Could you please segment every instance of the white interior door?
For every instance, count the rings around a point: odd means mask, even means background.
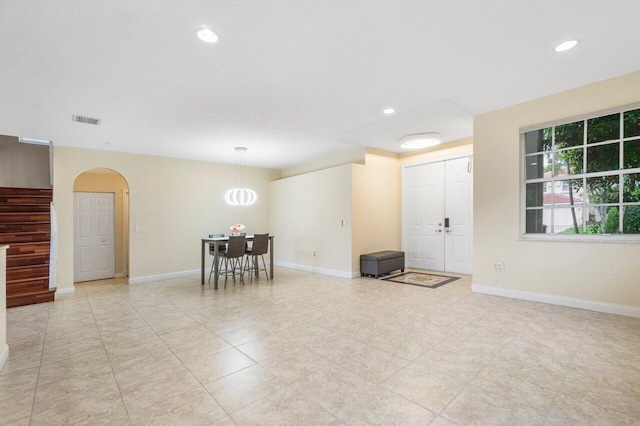
[[[472,195],[473,187],[472,162],[471,156],[458,159],[443,161],[405,168],[403,175],[403,248],[405,252],[406,267],[458,273],[472,273],[473,211]],[[449,227],[445,226],[447,218]]]
[[[403,236],[406,266],[421,269],[444,270],[444,235],[443,228],[444,196],[444,163],[440,162],[405,169],[404,182],[404,197],[405,202],[404,211],[405,235]]]
[[[115,277],[114,208],[114,193],[94,193],[74,192],[74,281],[78,282],[111,278]]]
[[[444,270],[448,272],[470,274],[472,270],[473,224],[473,207],[472,196],[473,188],[472,159],[468,157],[454,160],[446,161],[445,192],[446,196],[445,207],[445,219],[449,219],[449,227],[445,229],[445,263]]]

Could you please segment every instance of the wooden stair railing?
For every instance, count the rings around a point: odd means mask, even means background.
[[[56,289],[49,287],[50,233],[50,203],[52,199],[52,189],[12,188],[0,188],[0,245],[8,244],[6,276],[7,280],[6,295],[8,308],[18,306],[53,301]]]

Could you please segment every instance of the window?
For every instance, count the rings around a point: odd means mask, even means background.
[[[609,240],[613,239],[640,241],[640,110],[637,105],[632,108],[622,108],[614,112],[556,125],[543,126],[521,132],[523,163],[523,206],[522,211],[523,233],[525,237],[562,239]]]

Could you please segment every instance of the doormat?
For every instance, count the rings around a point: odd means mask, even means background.
[[[446,284],[450,283],[459,279],[459,277],[444,276],[440,275],[417,272],[407,272],[385,278],[383,280],[392,282],[430,288],[437,288]]]

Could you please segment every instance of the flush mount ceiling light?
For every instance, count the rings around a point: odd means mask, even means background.
[[[388,108],[383,110],[383,114],[389,115],[395,113],[395,109],[393,108]]]
[[[218,35],[215,33],[209,28],[205,26],[201,26],[197,31],[196,33],[198,38],[204,42],[209,43],[214,43],[218,41]]]
[[[415,149],[429,147],[437,145],[441,143],[441,134],[433,132],[429,133],[416,134],[408,135],[400,140],[401,144],[401,148],[411,149]]]
[[[237,188],[231,189],[226,192],[224,197],[226,202],[231,205],[245,205],[243,206],[254,204],[257,200],[257,195],[255,191],[247,188],[243,188],[245,159],[247,148],[245,147],[236,147],[235,149],[237,158],[238,178],[239,187]]]
[[[568,40],[556,46],[554,49],[555,52],[563,52],[569,50],[573,48],[578,44],[578,40]]]

